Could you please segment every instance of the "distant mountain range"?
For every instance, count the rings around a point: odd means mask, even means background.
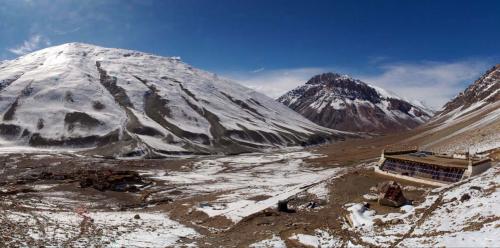
[[[0,140],[3,145],[26,145],[39,147],[98,148],[88,152],[108,156],[134,156],[138,155],[159,156],[175,154],[203,154],[248,152],[277,147],[320,143],[333,139],[343,138],[346,134],[318,126],[281,104],[261,94],[211,73],[196,69],[176,58],[162,57],[135,51],[106,48],[80,43],[70,43],[41,50],[0,64]]]
[[[326,73],[313,77],[303,85],[298,87],[279,97],[278,101],[293,109],[318,125],[334,129],[349,131],[377,133],[384,133],[411,129],[426,122],[433,115],[432,111],[421,105],[411,103],[396,95],[380,88],[369,85],[361,81],[348,76],[335,73]]]

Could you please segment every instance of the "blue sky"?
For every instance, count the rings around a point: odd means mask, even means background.
[[[179,56],[186,62],[194,66],[226,76],[274,97],[304,82],[316,73],[331,71],[348,74],[393,91],[405,97],[422,100],[434,107],[438,107],[456,94],[493,64],[500,63],[500,1],[284,1],[176,0],[109,0],[105,1],[91,0],[0,0],[0,59],[12,59],[22,54],[48,46],[77,41],[109,47],[133,49],[168,56]]]

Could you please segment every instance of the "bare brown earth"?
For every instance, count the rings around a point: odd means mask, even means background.
[[[377,159],[381,154],[382,150],[388,148],[396,148],[412,146],[417,146],[423,143],[420,141],[410,141],[406,142],[407,139],[425,131],[430,128],[420,127],[419,129],[406,132],[399,132],[391,134],[376,136],[363,139],[351,139],[313,148],[310,148],[314,151],[327,155],[327,156],[311,160],[312,163],[320,165],[350,165],[357,164],[361,161]]]

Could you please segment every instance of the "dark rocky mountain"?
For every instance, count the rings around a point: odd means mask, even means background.
[[[427,121],[432,115],[431,111],[422,106],[418,106],[382,89],[367,84],[363,82],[344,75],[333,73],[326,73],[312,77],[305,85],[297,87],[282,96],[277,100],[301,114],[310,120],[322,126],[339,130],[378,133],[382,133],[405,130],[413,128]]]

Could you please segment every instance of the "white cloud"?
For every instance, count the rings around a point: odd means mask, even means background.
[[[483,60],[470,60],[466,61],[448,62],[450,63],[438,62],[404,63],[380,65],[381,73],[377,74],[363,75],[356,75],[361,80],[392,91],[401,96],[411,99],[419,100],[431,107],[438,109],[481,75],[489,65]]]
[[[304,83],[313,76],[320,73],[329,71],[328,69],[322,68],[294,68],[296,69],[263,70],[252,71],[249,73],[238,73],[226,74],[225,76],[234,80],[241,84],[267,95],[268,97],[276,98],[282,95],[288,91]]]
[[[51,44],[50,40],[47,38],[42,36],[42,35],[37,34],[32,36],[27,40],[26,40],[21,44],[13,48],[7,49],[9,51],[17,55],[23,55],[38,49],[42,46],[44,45],[46,46],[50,46]]]
[[[226,77],[233,79],[241,84],[274,98],[278,97],[290,90],[305,83],[313,76],[325,72],[336,72],[342,74],[348,74],[365,82],[391,91],[409,100],[417,100],[434,109],[438,109],[481,75],[490,66],[488,58],[481,60],[468,60],[452,62],[427,62],[405,63],[384,63],[380,64],[375,68],[377,72],[367,74],[355,72],[359,70],[345,68],[340,70],[332,67],[293,68],[289,69],[269,70],[257,72],[225,74]]]

